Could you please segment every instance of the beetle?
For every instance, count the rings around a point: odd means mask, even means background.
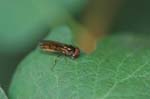
[[[42,50],[46,52],[58,53],[63,54],[67,56],[70,56],[74,59],[78,57],[80,53],[80,49],[78,47],[74,47],[74,46],[62,43],[58,42],[59,41],[46,40],[42,40],[39,45]]]

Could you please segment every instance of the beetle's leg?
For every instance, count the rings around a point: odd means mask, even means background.
[[[54,63],[52,67],[51,68],[52,72],[54,69],[54,68],[56,65],[60,56],[61,56],[63,55],[59,55],[54,59]]]

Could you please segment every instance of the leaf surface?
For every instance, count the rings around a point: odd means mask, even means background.
[[[4,92],[2,88],[0,86],[0,99],[8,99]]]
[[[110,36],[106,37],[103,41],[98,43],[97,48],[93,53],[88,55],[81,53],[80,57],[74,60],[68,57],[64,56],[60,56],[41,52],[38,47],[33,51],[20,63],[16,72],[13,78],[9,92],[10,99],[149,99],[150,97],[150,47],[149,43],[150,43],[149,37],[129,34],[117,34]],[[64,26],[53,30],[50,34],[46,39],[55,40],[69,44],[72,44],[73,40],[71,31],[68,27]]]

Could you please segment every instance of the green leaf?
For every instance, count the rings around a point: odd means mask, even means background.
[[[16,72],[13,78],[9,92],[10,99],[149,99],[150,97],[150,47],[149,43],[150,43],[149,37],[137,35],[130,34],[126,33],[127,34],[118,34],[106,37],[103,41],[98,43],[96,51],[91,54],[87,55],[82,53],[79,58],[74,60],[68,57],[64,56],[60,56],[51,54],[43,53],[37,48],[32,52],[20,63]],[[72,36],[71,31],[68,27],[64,26],[53,30],[52,33],[45,39],[55,40],[66,43],[71,44],[72,42]]]
[[[2,88],[0,86],[0,99],[8,99],[4,92]]]

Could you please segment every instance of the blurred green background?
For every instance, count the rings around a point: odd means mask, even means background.
[[[0,84],[6,91],[9,86],[10,81],[13,74],[17,65],[31,50],[35,48],[40,40],[45,37],[50,30],[54,27],[58,25],[62,24],[66,22],[70,16],[79,17],[82,10],[86,5],[88,2],[88,0],[10,0],[0,0]],[[120,9],[120,10],[113,24],[112,33],[123,33],[127,32],[134,33],[140,33],[145,35],[149,35],[150,30],[149,25],[150,27],[150,11],[149,13],[150,5],[150,1],[148,0],[126,0]]]
[[[118,13],[118,15],[115,21],[115,25],[114,23],[115,28],[113,28],[115,32],[116,31],[130,32],[137,33],[144,33],[149,34],[150,30],[149,25],[150,27],[150,10],[149,12],[150,7],[150,5],[149,7],[150,1],[148,0],[141,0],[143,1],[137,0],[125,0],[125,3],[120,11],[120,13]]]
[[[10,0],[0,0],[0,83],[4,89],[7,89],[13,73],[14,72],[16,67],[25,55],[31,51],[38,43],[42,38],[46,36],[50,29],[56,25],[58,25],[64,23],[67,19],[68,15],[75,14],[77,14],[80,10],[86,3],[86,0],[82,0],[82,2],[79,0]]]

